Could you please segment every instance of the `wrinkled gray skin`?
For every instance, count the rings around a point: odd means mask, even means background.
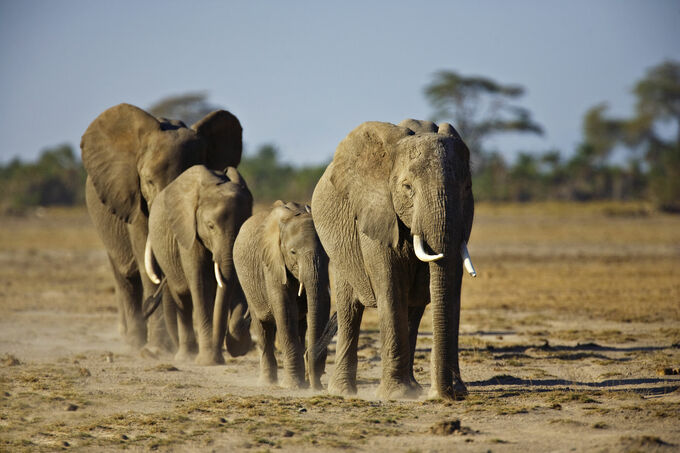
[[[257,335],[261,352],[260,383],[264,385],[277,382],[277,365],[274,353],[274,343],[278,334],[278,345],[283,351],[285,376],[282,381],[283,387],[296,388],[305,387],[305,362],[311,388],[322,389],[320,379],[325,367],[326,351],[315,351],[313,345],[317,344],[329,319],[330,297],[328,290],[328,260],[316,234],[312,217],[304,205],[277,201],[270,209],[256,214],[244,223],[234,245],[234,260],[238,276],[246,296]],[[304,287],[302,295],[298,296],[300,281]],[[309,332],[306,339],[307,349],[305,353],[305,331]]]
[[[364,306],[377,307],[380,322],[382,377],[377,396],[387,399],[416,397],[422,390],[412,374],[413,360],[418,327],[426,304],[432,302],[434,344],[432,352],[431,380],[432,396],[448,399],[460,398],[467,392],[460,375],[458,357],[458,339],[462,266],[460,244],[470,236],[474,209],[469,166],[469,151],[453,127],[445,123],[438,126],[430,122],[407,120],[398,125],[375,122],[364,123],[351,132],[339,145],[333,159],[314,190],[312,208],[316,230],[334,268],[334,293],[338,315],[338,338],[335,370],[329,382],[329,392],[336,394],[356,394],[357,344]],[[412,235],[419,235],[424,239],[426,251],[431,254],[444,253],[444,258],[429,263],[421,262],[414,254]]]
[[[189,166],[202,163],[211,168],[221,170],[229,166],[237,166],[240,161],[242,149],[242,128],[237,118],[227,111],[221,110],[213,112],[188,129],[182,122],[155,118],[137,107],[127,104],[119,104],[103,112],[89,126],[82,137],[81,146],[83,163],[88,175],[86,186],[86,201],[92,221],[106,249],[114,276],[119,312],[119,332],[133,348],[141,348],[148,342],[149,346],[170,350],[175,349],[165,328],[162,310],[157,310],[149,320],[148,328],[142,314],[142,303],[157,289],[144,272],[144,251],[148,230],[148,213],[156,195]]]
[[[202,165],[190,167],[158,194],[150,212],[148,241],[154,257],[167,279],[167,283],[178,310],[177,324],[179,336],[179,348],[175,358],[179,360],[194,359],[198,339],[198,354],[195,359],[199,365],[212,365],[225,363],[222,353],[231,302],[240,292],[232,257],[233,244],[241,225],[252,214],[252,196],[242,178],[235,168],[228,167],[226,174],[209,169]],[[219,266],[223,287],[218,287],[214,262]]]

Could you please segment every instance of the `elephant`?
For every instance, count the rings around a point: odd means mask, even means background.
[[[161,310],[156,311],[149,320],[148,330],[142,311],[142,303],[157,289],[142,270],[148,227],[148,214],[157,194],[185,170],[196,164],[204,164],[210,168],[219,170],[240,164],[242,149],[242,128],[238,119],[226,110],[214,111],[189,128],[180,121],[158,119],[137,107],[123,103],[105,110],[88,127],[81,139],[82,160],[87,173],[86,188],[86,204],[94,226],[107,251],[109,262],[114,276],[118,311],[118,324],[120,333],[133,348],[141,348],[146,345],[172,351],[172,338],[166,331]]]
[[[354,129],[339,143],[333,158],[314,189],[311,206],[318,236],[332,263],[333,295],[337,307],[338,336],[334,371],[327,386],[331,394],[356,394],[357,344],[364,307],[377,307],[380,327],[382,375],[377,395],[384,399],[417,397],[423,391],[413,376],[413,361],[418,328],[426,305],[432,301],[433,347],[431,357],[431,396],[446,399],[457,399],[465,395],[467,390],[460,376],[458,356],[458,339],[463,262],[474,273],[467,249],[474,213],[468,148],[452,125],[409,119],[397,125],[381,122],[366,122]]]
[[[312,389],[322,389],[320,379],[325,367],[327,342],[320,341],[329,320],[330,302],[328,268],[328,259],[317,237],[309,207],[291,202],[285,203],[279,200],[268,209],[256,214],[244,223],[234,243],[234,261],[237,273],[245,294],[259,343],[261,353],[260,366],[260,383],[264,385],[277,383],[277,366],[274,350],[276,335],[283,353],[284,371],[283,386],[289,388],[306,387],[305,364]]]
[[[224,173],[209,169],[203,165],[196,165],[186,170],[157,195],[149,215],[149,232],[145,252],[145,267],[150,279],[156,283],[160,283],[154,264],[154,259],[165,275],[168,287],[178,308],[177,322],[179,337],[179,347],[175,358],[182,361],[192,358],[196,350],[196,334],[198,342],[198,354],[195,359],[198,365],[224,364],[224,358],[221,351],[224,341],[231,301],[238,292],[239,283],[235,273],[232,255],[234,242],[241,226],[252,213],[252,196],[244,180],[234,167],[228,167]]]

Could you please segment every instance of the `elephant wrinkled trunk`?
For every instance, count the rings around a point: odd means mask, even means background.
[[[307,345],[305,352],[305,361],[307,365],[310,385],[314,389],[322,389],[320,379],[325,369],[326,351],[320,343],[329,318],[330,306],[330,296],[327,290],[328,286],[327,261],[317,254],[307,259],[300,270],[301,283],[304,287],[307,298],[307,322],[308,326]]]
[[[229,304],[235,292],[235,283],[237,280],[233,267],[231,254],[218,253],[213,256],[213,265],[214,275],[217,283],[216,287],[215,302],[213,309],[213,324],[212,328],[213,336],[213,345],[216,350],[220,350],[225,341],[226,332],[229,321]]]
[[[467,392],[460,377],[458,357],[458,341],[460,310],[460,294],[462,277],[463,261],[459,251],[463,242],[462,213],[457,205],[450,203],[451,197],[447,197],[443,189],[432,194],[424,205],[427,216],[418,218],[427,218],[431,220],[424,226],[423,233],[427,244],[435,251],[445,255],[439,260],[429,262],[430,280],[430,294],[434,340],[431,358],[431,368],[432,396],[447,399],[458,399]]]

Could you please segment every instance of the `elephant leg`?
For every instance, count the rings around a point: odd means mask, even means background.
[[[411,354],[409,341],[408,308],[405,301],[401,301],[399,297],[395,297],[394,292],[390,292],[383,298],[378,298],[378,311],[380,322],[381,354],[382,370],[381,382],[377,392],[378,397],[383,399],[416,398],[420,393],[420,388],[412,381],[411,360]]]
[[[178,339],[178,349],[174,360],[183,361],[190,361],[194,359],[198,351],[198,347],[193,327],[192,316],[192,303],[190,295],[188,294],[179,297],[175,296],[177,303],[176,311],[177,315]]]
[[[143,290],[139,301],[140,305],[156,291],[157,285],[152,282],[144,270],[144,253],[148,232],[147,219],[143,216],[138,216],[134,223],[128,226],[128,230],[130,237],[132,248],[139,272],[140,277]],[[147,320],[147,347],[162,351],[171,352],[174,350],[174,346],[166,328],[164,315],[159,306],[159,309],[155,310]]]
[[[119,309],[118,316],[119,330],[126,342],[136,349],[143,347],[146,342],[147,330],[142,313],[142,288],[138,268],[132,246],[128,225],[110,212],[108,207],[103,204],[96,193],[92,180],[88,177],[86,184],[86,203],[94,226],[107,252],[115,282],[116,294]]]
[[[146,324],[143,319],[141,302],[143,290],[140,278],[138,272],[132,272],[128,275],[124,275],[118,268],[111,258],[110,260],[116,286],[116,293],[119,305],[119,330],[122,330],[125,339],[133,348],[138,349],[143,347],[146,342],[147,333]]]
[[[307,354],[309,346],[306,343],[307,321],[306,317],[302,317],[298,323],[298,331],[300,344],[304,354],[303,357],[304,361],[305,373],[304,377],[305,381],[309,382],[309,375],[310,365],[308,362],[308,358]]]
[[[166,329],[170,338],[174,345],[175,353],[179,345],[178,330],[178,311],[177,306],[171,292],[167,286],[166,286],[163,291],[162,297],[163,313],[165,319]]]
[[[300,388],[305,385],[304,372],[303,350],[298,330],[298,311],[296,303],[287,303],[282,300],[272,301],[272,309],[276,324],[276,332],[278,336],[278,343],[282,351],[283,357],[284,377],[280,385],[286,388]]]
[[[259,320],[253,320],[254,329],[258,338],[258,345],[260,349],[261,356],[260,361],[260,370],[259,385],[269,385],[277,383],[277,364],[275,356],[275,342],[276,328],[273,323],[264,323]]]
[[[416,347],[419,326],[426,306],[410,306],[408,309],[409,342],[409,366],[411,381],[414,386],[420,387],[416,380],[413,372],[414,358]]]
[[[301,345],[303,349],[307,349],[308,345],[306,345],[306,334],[308,326],[306,317],[304,317],[299,320],[298,325],[298,331],[300,342]]]
[[[338,336],[336,348],[335,368],[328,385],[328,393],[338,395],[349,395],[356,394],[357,390],[356,380],[358,359],[357,354],[358,339],[364,307],[353,295],[353,291],[349,283],[336,276],[334,298],[336,302],[338,326]]]

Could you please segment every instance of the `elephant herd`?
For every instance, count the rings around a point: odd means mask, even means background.
[[[458,342],[462,269],[476,276],[467,249],[474,213],[468,149],[452,125],[408,119],[399,124],[364,122],[343,139],[314,191],[310,205],[279,201],[252,216],[253,198],[237,168],[242,154],[242,126],[236,117],[223,109],[211,113],[193,125],[154,116],[130,104],[121,104],[104,111],[88,127],[81,140],[82,160],[87,172],[86,201],[92,221],[106,249],[115,281],[119,331],[131,346],[173,351],[177,360],[192,360],[201,365],[224,364],[223,346],[232,357],[246,354],[252,347],[251,326],[260,352],[260,384],[278,383],[275,347],[280,349],[283,361],[281,385],[291,388],[311,387],[321,391],[328,342],[337,329],[335,368],[327,383],[329,393],[344,395],[357,393],[357,346],[364,307],[377,308],[380,326],[382,373],[378,396],[385,399],[418,397],[422,389],[413,376],[413,362],[419,325],[427,303],[432,303],[431,397],[458,399],[467,393],[459,371]],[[332,297],[337,317],[329,318]]]

